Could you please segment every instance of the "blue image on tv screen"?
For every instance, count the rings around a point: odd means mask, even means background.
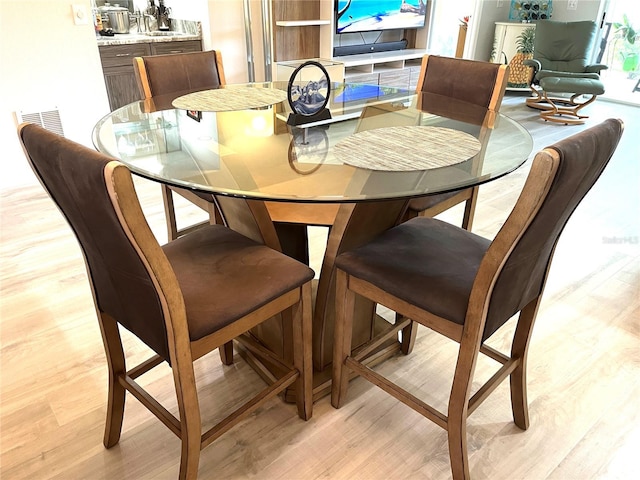
[[[426,0],[336,0],[335,6],[336,18],[336,33],[341,33],[375,31],[397,29],[424,28],[426,17]]]
[[[384,93],[380,87],[375,85],[346,85],[343,91],[334,97],[334,102],[338,103],[354,101],[365,99],[376,98],[382,96]]]

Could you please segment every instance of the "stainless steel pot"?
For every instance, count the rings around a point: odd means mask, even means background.
[[[128,34],[130,30],[130,24],[129,9],[122,7],[117,7],[109,7],[106,11],[109,21],[109,27],[117,34]]]

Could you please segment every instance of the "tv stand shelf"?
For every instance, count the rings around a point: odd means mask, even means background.
[[[426,54],[424,49],[405,49],[403,50],[379,52],[368,54],[361,54],[333,57],[333,61],[343,62],[345,69],[345,80],[354,82],[378,84],[382,86],[394,86],[412,89],[416,86],[419,75],[422,57]]]
[[[371,53],[359,54],[335,57],[331,60],[342,62],[346,68],[363,66],[372,68],[372,72],[375,66],[380,66],[386,64],[393,64],[400,65],[394,68],[404,68],[404,64],[408,61],[422,58],[426,54],[425,50],[419,49],[405,49],[399,50]]]

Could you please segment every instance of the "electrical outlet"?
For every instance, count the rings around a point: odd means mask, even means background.
[[[503,0],[497,0],[496,2],[496,6],[497,8],[501,8],[503,5]]]
[[[578,0],[568,0],[567,6],[567,10],[577,10],[577,8]]]
[[[89,20],[86,6],[79,4],[71,4],[74,23],[76,25],[85,25],[89,23]]]

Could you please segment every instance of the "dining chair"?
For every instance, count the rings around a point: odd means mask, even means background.
[[[508,65],[432,55],[425,55],[422,60],[421,72],[417,83],[417,92],[425,94],[445,100],[462,102],[498,112],[504,95],[508,77]],[[420,216],[433,217],[461,203],[465,203],[462,227],[471,231],[478,195],[479,187],[475,186],[451,192],[415,198],[410,201],[405,215],[404,220]]]
[[[190,92],[215,88],[226,83],[223,67],[222,58],[220,51],[211,51],[183,53],[151,56],[134,57],[133,61],[135,76],[142,100],[148,100],[155,96],[169,96],[173,94],[177,96]],[[219,214],[215,207],[215,202],[210,194],[196,193],[184,188],[172,187],[162,183],[162,192],[169,240],[174,240],[181,235],[189,232],[203,225],[202,223],[182,229],[178,229],[174,201],[172,192],[177,193],[205,211],[209,214],[209,223],[221,223]]]
[[[373,383],[447,431],[450,460],[454,479],[469,479],[470,473],[467,452],[466,419],[506,377],[510,377],[512,411],[515,424],[523,430],[529,426],[526,380],[527,357],[532,332],[557,241],[570,216],[601,174],[615,151],[623,130],[621,120],[609,119],[602,123],[550,146],[536,155],[521,194],[505,223],[492,241],[440,220],[418,217],[390,229],[371,242],[337,257],[337,314],[335,332],[331,403],[337,409],[344,403],[351,371]],[[408,354],[413,346],[417,324],[424,325],[459,344],[446,415],[367,366],[363,358],[372,347],[402,332],[402,352]],[[352,313],[357,296],[365,297],[397,312],[395,325],[355,351],[351,350]],[[510,355],[484,344],[486,340],[517,313]],[[477,389],[474,372],[479,352],[502,364],[495,374]]]
[[[68,222],[80,245],[84,257],[108,364],[108,406],[103,444],[109,449],[118,443],[122,427],[126,391],[134,396],[181,440],[180,479],[196,478],[201,450],[248,416],[267,401],[291,386],[295,390],[298,415],[307,421],[312,414],[311,311],[311,288],[312,270],[297,261],[221,225],[203,227],[161,247],[153,235],[142,212],[128,168],[119,162],[32,124],[21,124],[19,136],[31,167]],[[224,364],[233,362],[233,340],[280,313],[292,330],[291,356],[284,359],[257,345],[250,352],[278,367],[283,374],[211,428],[203,432],[193,362],[218,347]],[[164,362],[171,367],[176,392],[178,416],[174,415],[149,394],[135,379]],[[150,359],[128,369],[119,328],[130,331],[154,352]]]

